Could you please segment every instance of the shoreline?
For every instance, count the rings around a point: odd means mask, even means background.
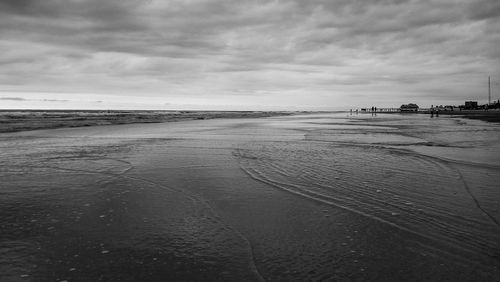
[[[469,110],[471,111],[461,111],[457,112],[451,111],[443,111],[438,113],[441,115],[454,116],[467,118],[470,119],[476,119],[488,122],[492,122],[499,123],[500,121],[500,111],[496,110],[480,111]]]
[[[166,110],[162,111],[154,110],[8,110],[0,109],[0,133],[6,133],[50,129],[83,127],[128,124],[176,122],[181,121],[213,119],[224,118],[257,118],[316,113],[309,111],[188,111],[178,111]],[[462,111],[440,111],[438,115],[460,118],[474,119],[494,123],[500,123],[500,111],[496,110],[464,110]],[[404,113],[406,112],[377,112],[377,114],[395,114],[406,115],[410,114],[427,115],[431,116],[431,112]],[[368,112],[364,113],[360,112],[362,114],[371,114]]]
[[[287,111],[176,111],[118,110],[0,110],[0,133],[16,132],[47,129],[65,128],[95,126],[126,124],[145,123],[156,123],[223,118],[257,118],[277,116],[287,116],[303,112]]]
[[[461,111],[439,111],[439,115],[455,117],[460,117],[469,119],[473,119],[496,123],[500,123],[500,111],[496,110],[491,110],[487,111],[481,110],[465,110]],[[420,115],[430,115],[432,114],[429,112],[377,112],[374,114],[390,114],[411,115],[415,114]],[[365,112],[367,113],[359,112],[365,114],[371,114],[371,112]],[[433,116],[436,116],[435,112]]]

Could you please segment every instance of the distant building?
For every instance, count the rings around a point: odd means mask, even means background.
[[[417,112],[419,108],[419,106],[415,104],[411,103],[409,104],[405,104],[401,105],[400,110],[402,112]]]
[[[464,109],[477,109],[478,107],[478,102],[476,101],[465,101],[465,104]]]

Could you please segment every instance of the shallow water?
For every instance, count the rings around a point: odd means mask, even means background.
[[[500,125],[456,118],[432,118],[420,115],[376,115],[318,114],[257,119],[225,119],[157,124],[141,124],[32,131],[0,135],[0,223],[0,280],[4,281],[195,281],[414,280],[449,280],[488,281],[500,279],[500,191],[497,186],[500,181]]]

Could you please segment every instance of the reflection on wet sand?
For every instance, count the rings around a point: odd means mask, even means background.
[[[0,281],[199,281],[422,280],[495,281],[500,278],[500,227],[498,159],[500,148],[497,143],[500,126],[473,120],[431,119],[414,116],[384,115],[349,118],[342,113],[253,119],[188,121],[159,124],[140,124],[18,132],[0,135],[1,158],[0,219]]]

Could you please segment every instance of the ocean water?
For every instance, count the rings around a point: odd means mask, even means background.
[[[349,115],[342,112],[257,119],[223,119],[155,124],[138,124],[34,131],[0,134],[0,281],[350,281],[397,280],[426,281],[433,280],[490,281],[500,279],[500,142],[500,125],[481,121],[447,117],[433,118],[422,115]]]

